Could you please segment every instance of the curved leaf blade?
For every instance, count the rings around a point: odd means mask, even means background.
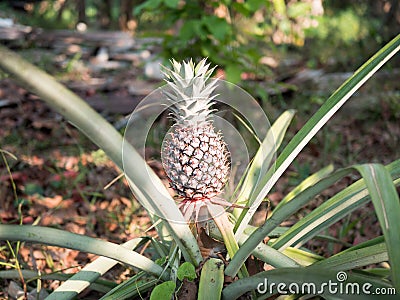
[[[363,177],[366,182],[376,213],[384,235],[391,267],[392,279],[397,290],[400,291],[400,253],[398,250],[400,243],[400,201],[399,196],[393,183],[389,172],[383,165],[375,164],[370,164],[366,165],[361,165],[356,167]]]
[[[368,193],[363,179],[360,179],[345,189],[338,193],[315,209],[305,217],[300,220],[285,232],[273,243],[273,247],[281,250],[289,246],[304,243],[321,231],[325,229],[337,221],[341,219],[350,213],[355,209],[365,203],[369,200]],[[387,169],[393,177],[396,184],[398,183],[400,175],[400,159],[388,165]],[[348,173],[352,168],[347,168],[345,169]]]
[[[338,271],[342,271],[349,270],[382,262],[388,260],[387,249],[385,243],[380,243],[375,245],[356,249],[348,251],[344,251],[337,254],[321,261],[319,261],[311,265],[310,268],[320,267]]]
[[[0,224],[0,239],[12,241],[22,241],[45,244],[78,250],[103,256],[122,262],[141,269],[157,277],[167,280],[167,275],[162,267],[156,264],[148,258],[133,251],[131,251],[119,245],[109,242],[61,230],[46,227],[22,225],[8,225]]]
[[[333,165],[328,165],[315,173],[311,175],[304,180],[285,196],[278,204],[271,213],[272,214],[276,213],[278,209],[279,209],[283,206],[288,202],[295,198],[296,196],[308,188],[312,186],[326,177],[333,172],[334,168]]]
[[[214,258],[210,258],[210,259],[206,261],[204,265],[201,273],[199,287],[198,296],[198,300],[219,300],[221,296],[221,292],[223,287],[224,281],[224,263],[219,259]]]
[[[46,298],[46,300],[67,300],[72,299],[75,297],[85,289],[91,285],[92,283],[118,263],[117,261],[106,257],[99,257],[92,262],[86,265],[83,269],[76,273],[63,283]],[[133,239],[121,245],[123,247],[129,249],[133,249],[137,247],[142,240],[141,238],[136,238],[138,239]]]
[[[345,169],[344,170],[340,170],[328,177],[323,179],[319,182],[300,193],[296,198],[288,202],[275,213],[260,227],[253,232],[236,253],[231,262],[227,267],[225,273],[229,276],[234,276],[238,270],[237,271],[237,266],[243,264],[254,248],[258,246],[267,235],[277,227],[286,219],[301,208],[308,202],[312,200],[315,195],[316,195],[350,172],[349,170]],[[287,232],[282,236],[288,235]]]
[[[237,222],[234,231],[235,229],[235,233],[242,222],[242,219],[245,219],[247,214],[254,214],[251,212],[256,210],[262,201],[255,202],[255,194],[254,192],[260,181],[265,176],[269,169],[273,158],[275,154],[282,142],[286,132],[295,114],[295,110],[288,110],[281,114],[268,131],[266,136],[260,146],[250,165],[249,169],[245,175],[244,182],[239,195],[237,203],[240,204],[250,206],[250,208],[241,210],[237,209],[234,210],[234,215],[238,217],[239,221]],[[234,234],[238,237],[240,235]]]

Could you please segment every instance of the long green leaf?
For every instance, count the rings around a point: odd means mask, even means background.
[[[237,204],[249,205],[250,196],[257,185],[261,177],[265,175],[276,151],[282,141],[288,127],[295,113],[295,110],[288,110],[283,113],[274,123],[268,131],[266,136],[260,146],[250,165],[249,169],[244,179],[241,191],[238,197]]]
[[[135,252],[116,244],[85,236],[47,227],[22,225],[8,225],[0,224],[0,240],[17,241],[21,241],[45,244],[77,250],[104,256],[146,271],[155,276],[167,280],[168,277],[163,268],[148,258]]]
[[[221,297],[221,292],[223,287],[224,281],[224,263],[219,259],[214,258],[210,258],[210,259],[206,261],[204,265],[201,273],[199,287],[198,296],[197,300],[219,300]]]
[[[308,249],[305,250],[297,248],[289,247],[283,251],[283,254],[292,259],[302,266],[309,266],[319,261],[324,260],[324,257],[318,255],[309,251]]]
[[[379,222],[385,238],[391,269],[392,279],[397,290],[400,291],[400,253],[398,250],[400,243],[400,200],[390,174],[386,168],[382,165],[376,164],[369,164],[367,165],[361,165],[356,167],[363,177],[366,182]]]
[[[232,259],[231,263],[227,267],[225,273],[229,276],[233,276],[236,274],[238,266],[242,265],[254,248],[258,246],[265,237],[277,227],[286,219],[301,208],[308,202],[312,200],[314,196],[318,194],[325,189],[350,172],[350,171],[346,169],[344,170],[340,170],[328,177],[321,180],[313,186],[308,188],[295,197],[297,198],[290,201],[283,206],[266,221],[262,226],[255,230],[240,248],[236,254]]]
[[[400,34],[380,50],[351,76],[345,83],[334,92],[322,106],[309,120],[291,140],[278,157],[276,163],[276,172],[272,168],[261,181],[255,194],[255,198],[254,203],[259,205],[283,173],[305,146],[328,121],[351,96],[385,63],[400,50]],[[236,236],[240,235],[246,227],[256,210],[252,210],[246,214],[236,232]]]
[[[255,257],[264,262],[276,268],[287,267],[300,267],[300,264],[285,254],[277,250],[266,244],[260,243],[254,250],[252,253]],[[239,245],[243,244],[246,238],[242,236],[242,240],[239,240]]]
[[[153,289],[156,284],[160,281],[156,279],[144,280],[140,280],[138,279],[144,275],[143,273],[140,273],[130,278],[116,287],[101,298],[99,300],[114,300],[133,299],[137,296],[139,296],[149,290]]]
[[[81,270],[75,274],[62,284],[47,297],[46,300],[67,300],[75,298],[78,294],[88,287],[96,280],[105,273],[117,264],[118,262],[109,258],[101,256],[89,264],[88,264]],[[135,249],[142,241],[141,237],[136,239],[133,239],[121,245],[123,247],[129,249]]]
[[[273,243],[274,248],[282,250],[291,245],[303,244],[317,234],[317,233],[333,224],[367,202],[369,198],[367,188],[353,192],[352,190],[357,186],[351,185],[350,187],[340,192],[322,204],[305,217],[300,220],[290,228]]]
[[[299,194],[308,188],[312,186],[328,175],[332,173],[334,169],[333,165],[329,165],[327,166],[308,177],[304,180],[285,196],[278,204],[271,213],[272,214],[276,213],[280,208],[293,199]]]
[[[28,270],[2,270],[0,273],[0,278],[5,279],[19,279],[21,274],[26,282],[39,279],[42,280],[54,280],[65,281],[75,275],[71,274],[66,274],[58,272],[52,273],[40,273],[36,271]],[[117,285],[115,282],[109,281],[101,279],[97,279],[90,285],[90,289],[103,293],[105,293],[109,291]]]
[[[359,244],[353,246],[340,252],[341,253],[349,252],[355,250],[362,249],[362,248],[374,246],[380,244],[384,242],[384,236],[378,236],[378,237],[365,241]]]
[[[332,224],[341,219],[348,214],[368,201],[368,194],[363,180],[359,180],[321,205],[281,235],[272,245],[276,248],[281,250],[295,243],[304,242]],[[247,257],[245,251],[252,251],[259,243],[259,239],[263,238],[276,228],[279,224],[290,216],[315,196],[338,180],[352,172],[355,169],[351,167],[340,170],[321,180],[313,186],[305,190],[299,194],[291,201],[287,203],[267,220],[261,227],[254,231],[245,243],[241,247],[234,257],[226,269],[226,275],[233,276],[237,271],[237,266],[241,265]],[[400,172],[400,160],[397,160],[386,167],[395,179],[399,178]]]
[[[145,272],[140,272],[135,275],[114,288],[101,298],[101,300],[115,300],[132,299],[137,296],[144,292],[154,288],[155,285],[161,281],[149,279]],[[179,251],[178,247],[175,245],[170,247],[169,255],[162,256],[163,258],[167,256],[168,258],[166,262],[163,266],[165,268],[171,268],[170,278],[176,277],[175,262],[181,258],[179,254],[178,256]],[[159,245],[154,248],[160,248],[160,245]],[[158,243],[154,239],[154,244]],[[160,249],[162,253],[164,252]],[[174,282],[177,280],[173,280]]]
[[[279,237],[273,244],[273,247],[281,250],[289,246],[304,243],[321,231],[327,228],[350,213],[355,209],[366,203],[369,199],[368,192],[365,186],[364,180],[360,179],[345,189],[338,193],[315,209],[305,217],[300,220]],[[387,169],[393,177],[393,180],[397,183],[400,176],[400,159],[388,165]],[[347,168],[342,171],[350,171],[352,168]]]
[[[211,204],[206,205],[211,216],[219,230],[221,234],[226,248],[229,256],[233,257],[239,248],[238,244],[235,238],[233,230],[234,227],[232,223],[230,222],[226,212],[222,206]],[[247,269],[245,265],[239,267],[240,270],[239,275],[240,278],[247,277],[249,276]]]
[[[398,221],[400,217],[400,201],[389,171],[392,171],[392,176],[399,177],[399,160],[390,165],[387,169],[380,165],[372,164],[355,166],[355,169],[360,170],[364,179],[357,182],[352,185],[348,189],[356,185],[361,185],[365,182],[367,186],[381,225],[385,238],[389,260],[391,267],[392,278],[395,286],[398,290],[399,266],[399,255],[397,248],[400,243],[400,238],[398,233],[400,229]],[[369,198],[367,188],[356,193],[350,193],[345,189],[326,202],[283,234],[272,246],[276,248],[283,249],[288,246],[301,242],[303,243],[309,239],[319,231],[329,226],[349,213],[356,208],[366,202]],[[400,185],[400,179],[395,177],[395,183]]]
[[[310,268],[321,267],[338,271],[342,271],[354,269],[382,262],[388,260],[387,249],[385,243],[381,243],[371,246],[357,249],[349,251],[341,252],[335,255],[321,261],[319,261],[310,266]]]
[[[37,95],[50,106],[73,124],[104,151],[120,169],[125,171],[127,178],[130,182],[134,193],[137,198],[160,217],[166,220],[165,225],[176,242],[180,247],[186,260],[198,266],[202,259],[196,240],[191,232],[178,208],[161,181],[146,163],[136,150],[128,144],[123,142],[121,135],[102,117],[85,102],[46,73],[26,61],[21,57],[4,47],[0,45],[0,68],[15,77],[26,88]],[[126,161],[122,162],[122,151],[125,151],[125,157],[131,157]]]
[[[267,263],[276,268],[283,267],[292,267],[301,266],[297,262],[281,252],[263,243],[261,243],[254,248],[252,254],[259,259]],[[209,222],[208,227],[210,236],[218,240],[222,240],[222,235],[220,231],[216,226]],[[239,245],[242,245],[249,236],[245,233],[238,242]]]
[[[233,214],[239,219],[234,228],[235,232],[237,228],[241,223],[241,219],[243,219],[249,210],[253,211],[257,209],[260,203],[253,203],[255,199],[252,196],[262,177],[264,177],[270,166],[273,158],[282,142],[288,127],[295,114],[295,110],[289,110],[281,114],[268,131],[267,134],[259,148],[250,165],[249,170],[245,173],[244,182],[238,197],[238,204],[250,206],[249,209],[234,209]]]

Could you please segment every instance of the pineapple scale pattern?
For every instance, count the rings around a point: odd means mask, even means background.
[[[178,123],[173,126],[173,130],[169,133],[164,142],[163,149],[163,161],[164,167],[171,182],[171,186],[178,194],[186,199],[197,200],[195,199],[205,198],[209,199],[221,193],[223,188],[227,181],[229,170],[229,153],[220,133],[215,132],[212,124],[209,120],[201,125],[192,127],[182,126]]]

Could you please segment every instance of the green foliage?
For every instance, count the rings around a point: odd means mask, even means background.
[[[250,1],[243,3],[234,2],[231,7],[223,1],[219,2],[209,0],[205,1],[188,1],[184,2],[165,0],[149,0],[135,8],[135,14],[139,15],[146,11],[154,15],[163,16],[162,20],[157,21],[163,24],[163,28],[173,28],[174,33],[164,35],[163,48],[163,56],[168,59],[172,57],[179,60],[191,57],[195,59],[202,57],[208,57],[212,62],[226,68],[226,72],[227,80],[237,83],[240,79],[240,74],[245,71],[257,71],[258,76],[261,76],[269,71],[266,67],[256,67],[263,53],[257,46],[257,36],[253,35],[255,43],[250,42],[249,40],[241,41],[235,22],[235,18],[249,17],[253,15],[263,3],[259,1]],[[221,16],[214,12],[218,9],[223,9]]]
[[[192,281],[197,277],[196,273],[195,268],[190,262],[185,262],[179,266],[177,273],[177,278],[181,281],[182,281],[186,278],[187,280]]]
[[[24,11],[12,9],[8,0],[6,3],[0,2],[0,17],[3,17],[2,12],[7,17],[12,17],[20,24],[48,29],[74,29],[78,21],[77,4],[80,1],[21,1],[20,5],[26,3]],[[91,27],[98,27],[103,25],[99,20],[99,16],[106,14],[111,18],[108,25],[109,29],[117,28],[118,20],[119,16],[123,9],[121,6],[121,1],[109,1],[110,5],[110,12],[104,1],[98,0],[87,0],[82,2],[86,5],[84,10],[86,21]]]
[[[35,183],[27,183],[25,186],[25,192],[27,195],[31,195],[36,194],[43,195],[44,191],[42,187],[39,185]]]
[[[174,293],[176,285],[175,282],[171,281],[166,281],[156,286],[153,290],[150,296],[150,300],[170,300],[172,296]]]
[[[395,92],[387,94],[383,100],[382,99],[383,104],[379,107],[383,110],[383,106],[387,106],[387,111],[389,111],[392,115],[393,118],[397,120],[400,119],[400,93],[399,91],[395,91]]]
[[[101,165],[108,161],[109,159],[106,155],[103,150],[99,149],[99,150],[94,151],[93,150],[91,154],[93,159],[93,163],[96,165]]]

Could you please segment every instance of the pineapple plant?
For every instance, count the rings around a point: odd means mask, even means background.
[[[192,60],[182,63],[172,60],[172,69],[165,68],[164,74],[170,90],[164,92],[170,103],[171,114],[175,122],[164,139],[161,152],[163,166],[169,178],[171,186],[176,192],[181,201],[179,205],[187,221],[195,215],[195,219],[198,219],[200,210],[210,202],[221,205],[232,206],[232,204],[218,197],[222,192],[228,180],[230,171],[230,154],[221,132],[216,130],[211,118],[213,110],[212,106],[216,95],[212,95],[217,85],[218,80],[209,80],[214,69],[204,59],[195,65]]]

